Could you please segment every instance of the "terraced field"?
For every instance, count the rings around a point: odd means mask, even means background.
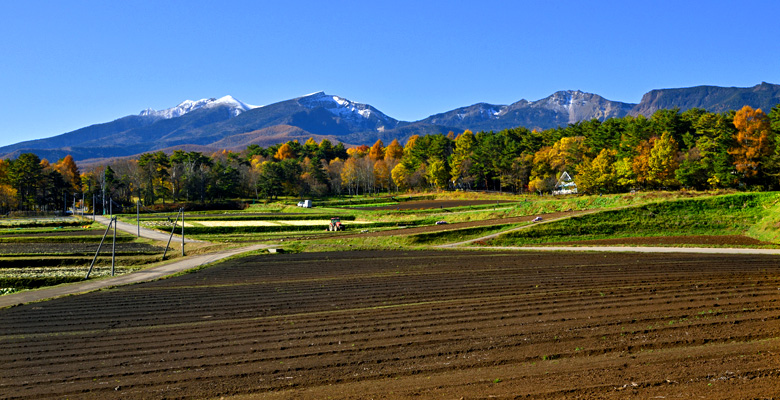
[[[767,398],[778,395],[780,380],[780,265],[776,257],[687,254],[520,253],[439,251],[417,252],[364,252],[283,254],[241,258],[179,277],[0,310],[0,398],[217,398],[221,396],[299,398],[600,398],[704,397],[709,398]]]

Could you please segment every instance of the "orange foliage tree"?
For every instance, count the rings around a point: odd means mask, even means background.
[[[295,157],[291,147],[286,143],[279,147],[279,148],[274,156],[275,159],[280,160],[290,159]]]
[[[383,160],[385,156],[384,143],[379,138],[375,143],[370,149],[368,154],[369,158],[373,161]]]
[[[734,115],[734,125],[738,131],[735,136],[736,146],[727,151],[732,155],[734,164],[738,172],[742,173],[747,178],[752,178],[757,176],[761,169],[761,165],[764,158],[770,155],[772,144],[770,121],[764,112],[760,109],[754,109],[748,106],[745,106]]]

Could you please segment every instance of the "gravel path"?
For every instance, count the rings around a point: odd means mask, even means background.
[[[167,242],[170,236],[170,233],[166,233],[141,227],[140,230],[141,237],[159,241]],[[118,230],[129,233],[133,235],[138,235],[138,229],[137,225],[119,221],[117,221],[117,226]],[[106,226],[110,223],[110,218],[103,216],[96,216],[96,221]],[[187,237],[186,228],[185,226],[185,243],[202,242]],[[174,233],[172,243],[181,243],[181,236]],[[179,225],[176,232],[180,232],[181,227]]]

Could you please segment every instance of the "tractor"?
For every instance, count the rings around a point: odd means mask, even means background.
[[[346,227],[340,222],[340,218],[336,217],[337,218],[331,218],[331,220],[328,226],[327,230],[330,231],[343,231]]]

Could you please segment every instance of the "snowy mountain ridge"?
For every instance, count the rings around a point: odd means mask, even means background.
[[[163,110],[155,110],[150,108],[142,111],[138,114],[141,116],[147,116],[156,117],[164,119],[169,119],[179,117],[201,108],[211,108],[221,106],[225,106],[230,107],[234,117],[248,110],[260,107],[247,104],[236,99],[229,95],[217,99],[213,98],[205,99],[201,99],[196,101],[186,100],[174,107]]]
[[[386,115],[368,104],[353,102],[349,100],[338,96],[325,94],[324,92],[317,92],[294,99],[301,105],[309,109],[320,107],[325,109],[337,117],[361,124],[365,123],[369,121],[376,124],[376,130],[381,131],[385,129],[391,129],[397,125],[398,121]]]
[[[711,112],[724,112],[741,109],[744,105],[768,110],[780,103],[780,85],[764,83],[745,88],[706,86],[671,89],[657,89],[645,94],[639,104],[610,101],[596,94],[575,90],[558,91],[547,97],[536,101],[520,100],[509,105],[493,104],[483,102],[433,115],[418,121],[400,121],[386,115],[371,105],[355,102],[342,97],[319,92],[258,107],[244,103],[230,96],[185,101],[174,107],[161,110],[150,109],[111,121],[92,125],[51,137],[20,142],[0,148],[0,158],[13,158],[25,152],[34,152],[44,159],[59,159],[69,154],[77,161],[121,157],[180,146],[216,146],[221,149],[230,144],[230,148],[238,150],[250,144],[267,145],[312,137],[356,145],[370,145],[381,139],[385,144],[397,138],[401,143],[412,136],[465,131],[498,131],[520,127],[539,130],[554,129],[578,122],[641,115],[649,117],[658,110],[702,108]]]

